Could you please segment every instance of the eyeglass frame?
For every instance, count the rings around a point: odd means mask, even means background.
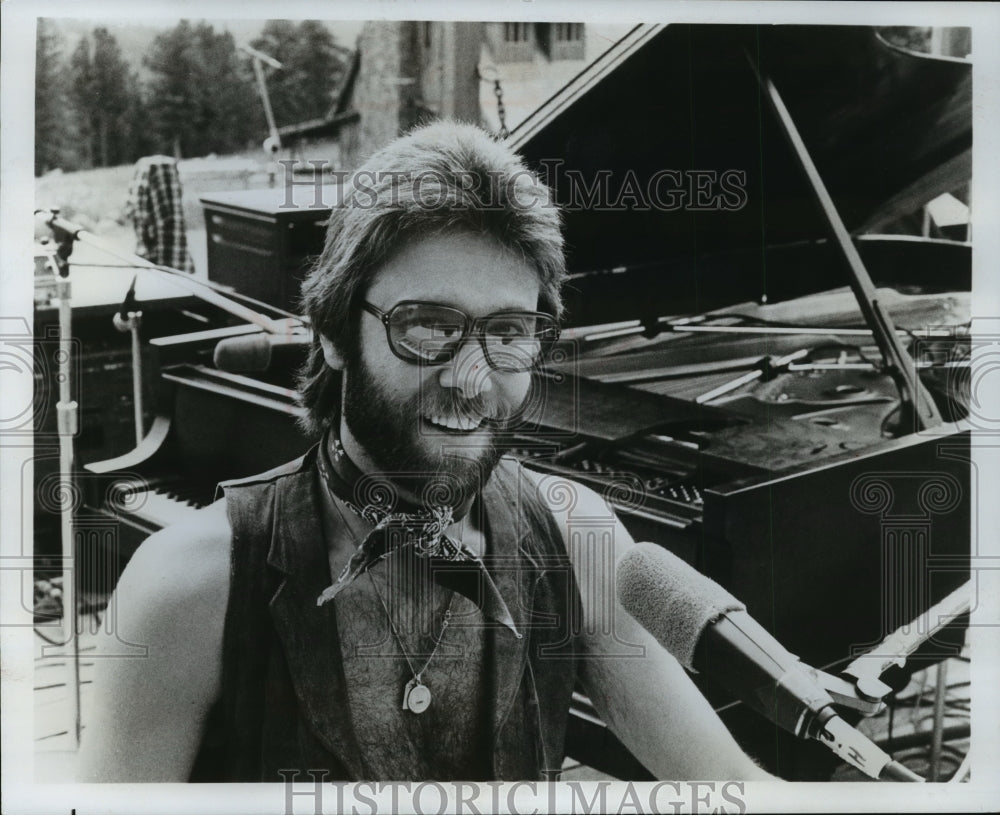
[[[449,305],[435,302],[414,300],[403,300],[393,305],[388,311],[384,311],[368,301],[364,299],[361,304],[363,309],[377,318],[385,327],[387,344],[394,356],[408,363],[435,366],[447,364],[452,361],[460,348],[471,336],[478,339],[486,360],[492,370],[507,373],[520,373],[527,372],[535,368],[551,347],[559,338],[561,329],[555,316],[546,312],[519,310],[504,310],[491,313],[482,317],[474,318],[459,308]],[[392,337],[390,325],[393,313],[397,310],[407,306],[427,306],[448,309],[461,315],[466,323],[466,328],[445,360],[433,361],[418,357],[408,357],[398,351]],[[506,369],[494,365],[481,326],[486,320],[513,315],[536,318],[543,317],[553,322],[553,333],[551,337],[540,341],[540,351],[528,368]]]

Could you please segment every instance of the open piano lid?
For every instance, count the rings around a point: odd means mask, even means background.
[[[823,245],[824,227],[809,188],[759,87],[754,68],[771,78],[783,97],[850,233],[872,231],[968,179],[971,169],[971,65],[964,60],[916,55],[890,46],[871,28],[832,26],[728,26],[724,25],[638,25],[514,130],[509,141],[552,186],[565,215],[570,282],[567,299],[569,325],[585,325],[706,310],[765,297],[772,302],[846,285],[831,248]],[[868,268],[877,284],[893,284],[891,263],[887,269]],[[969,288],[968,268],[947,280],[953,289]],[[602,199],[599,206],[587,201],[595,189]],[[729,176],[723,189],[723,174],[732,169],[745,176]],[[698,183],[705,190],[696,201]]]

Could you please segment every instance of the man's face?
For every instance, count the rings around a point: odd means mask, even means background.
[[[346,452],[362,471],[384,473],[389,476],[445,474],[467,490],[476,489],[492,470],[500,456],[494,444],[497,432],[494,423],[514,415],[525,400],[531,384],[529,372],[507,373],[491,368],[477,339],[467,338],[451,361],[435,366],[400,359],[391,351],[382,320],[365,310],[361,316],[357,357],[345,369],[341,436]],[[508,310],[535,311],[540,285],[534,269],[487,236],[464,232],[412,239],[401,247],[377,273],[364,299],[384,313],[403,300],[428,302],[461,309],[473,318]]]

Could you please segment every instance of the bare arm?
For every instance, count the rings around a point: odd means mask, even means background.
[[[580,589],[584,615],[584,645],[587,654],[583,668],[583,683],[598,713],[633,754],[659,779],[748,780],[772,778],[746,755],[679,663],[644,630],[616,600],[613,563],[636,544],[602,497],[580,484],[560,479],[563,495],[572,494],[574,500],[560,502],[564,509],[553,511],[562,531]],[[543,494],[553,494],[554,477],[533,475]],[[596,535],[594,520],[607,518],[607,525],[600,524]],[[588,520],[574,531],[574,518]]]
[[[123,573],[108,608],[112,632],[102,634],[97,647],[92,711],[87,716],[79,756],[78,781],[100,782],[187,781],[197,753],[206,716],[219,691],[223,623],[228,597],[230,532],[222,501],[202,511],[196,522],[173,526],[158,532],[142,544]],[[123,656],[137,650],[128,643],[147,647],[146,656]]]

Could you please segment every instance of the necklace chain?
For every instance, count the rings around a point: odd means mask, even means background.
[[[369,570],[368,576],[372,586],[386,614],[390,628],[408,665],[410,671],[417,683],[421,683],[421,678],[436,654],[440,646],[450,622],[452,614],[452,607],[456,593],[452,592],[444,617],[441,629],[435,641],[434,648],[419,672],[414,669],[412,661],[407,653],[402,640],[396,628],[386,603],[374,579]]]

